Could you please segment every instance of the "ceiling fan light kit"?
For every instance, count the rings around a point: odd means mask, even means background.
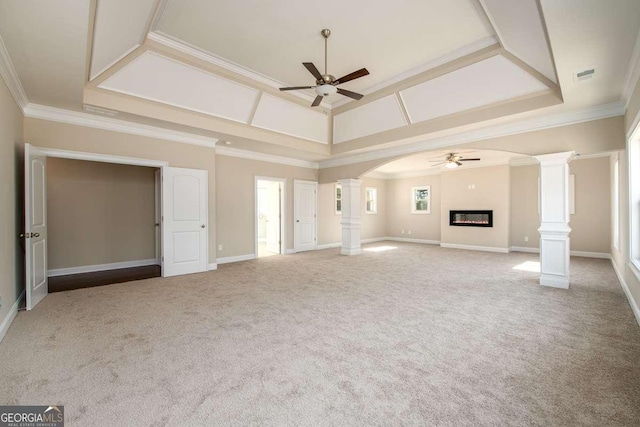
[[[324,74],[322,74],[313,63],[307,62],[302,64],[316,79],[316,86],[301,86],[280,88],[280,91],[311,89],[315,89],[316,97],[311,106],[314,107],[320,105],[324,97],[338,93],[356,100],[362,99],[364,95],[336,87],[339,85],[358,78],[368,75],[369,73],[367,69],[363,68],[337,79],[327,71],[328,58],[327,49],[327,42],[331,32],[329,29],[322,29],[321,34],[325,41],[325,63]]]

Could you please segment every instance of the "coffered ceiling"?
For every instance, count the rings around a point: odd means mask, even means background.
[[[318,5],[292,0],[273,2],[250,0],[245,2],[193,0],[54,0],[0,1],[0,35],[29,103],[81,112],[89,104],[91,115],[104,110],[115,120],[133,121],[230,142],[238,149],[318,160],[402,145],[532,117],[623,103],[640,22],[640,3],[634,0],[567,0],[560,2],[549,0],[470,0],[328,1]],[[365,66],[371,74],[344,84],[343,88],[365,94],[360,102],[338,95],[327,96],[318,108],[310,108],[313,91],[279,92],[278,87],[315,83],[301,62],[313,62],[324,71],[322,28],[330,28],[328,72],[338,77]],[[576,81],[575,73],[594,68],[596,74],[590,80]]]

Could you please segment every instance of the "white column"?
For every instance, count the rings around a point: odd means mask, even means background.
[[[570,278],[569,262],[570,258],[570,243],[569,234],[572,230],[569,226],[570,217],[569,208],[569,164],[575,153],[571,152],[556,153],[538,156],[534,157],[540,162],[540,202],[541,224],[539,229],[540,237],[540,262],[541,266],[540,285],[568,289]]]
[[[342,206],[341,204],[342,214],[342,218],[341,222],[342,228],[342,242],[341,255],[355,255],[361,253],[361,196],[360,192],[361,186],[361,180],[355,179],[342,179],[338,181],[341,185]]]

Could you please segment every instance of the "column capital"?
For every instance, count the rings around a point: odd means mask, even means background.
[[[567,152],[563,152],[546,154],[535,156],[533,157],[539,161],[541,165],[562,164],[570,162],[575,156],[575,151],[569,151]]]

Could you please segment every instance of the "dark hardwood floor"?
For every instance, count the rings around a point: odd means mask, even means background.
[[[49,292],[57,292],[99,286],[157,277],[161,277],[161,267],[157,265],[147,266],[128,268],[113,270],[52,277],[48,277]]]

